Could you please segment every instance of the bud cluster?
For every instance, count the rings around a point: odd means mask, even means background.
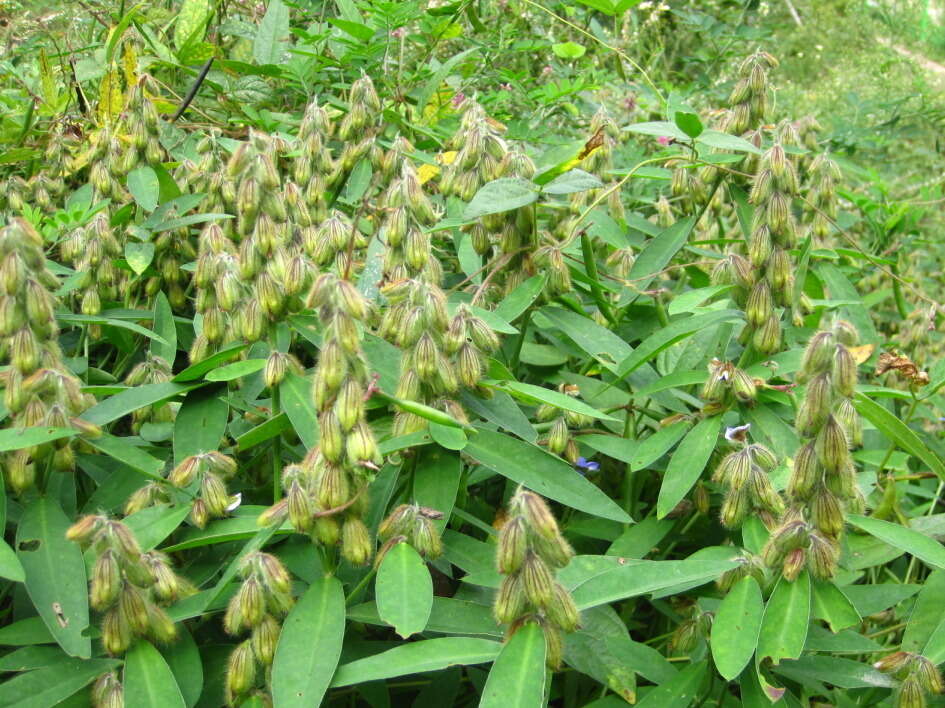
[[[822,241],[831,233],[831,221],[836,219],[838,206],[837,183],[841,176],[840,166],[825,153],[821,153],[814,158],[805,172],[806,180],[804,192],[806,199],[804,218],[813,237]]]
[[[45,266],[42,238],[25,220],[16,219],[0,231],[0,357],[11,365],[3,374],[5,404],[12,416],[14,426],[21,428],[40,426],[63,428],[73,426],[83,435],[95,436],[101,433],[98,427],[75,418],[94,403],[94,398],[81,392],[81,383],[65,366],[58,343],[58,327],[54,316],[55,300],[50,290],[58,289],[58,282]],[[72,471],[75,465],[74,443],[66,438],[4,454],[7,482],[16,494],[32,486],[36,474],[35,463],[48,460],[54,471]]]
[[[929,659],[921,655],[903,651],[899,651],[882,658],[873,665],[875,669],[893,676],[901,681],[896,694],[896,708],[924,708],[927,703],[927,696],[945,694],[945,683],[935,663]]]
[[[616,148],[626,135],[620,128],[604,106],[601,106],[591,119],[589,129],[591,140],[599,140],[600,145],[592,150],[579,163],[580,169],[595,175],[610,175],[614,167],[613,159]],[[598,190],[587,190],[573,193],[569,198],[571,214],[578,217],[593,200]],[[613,189],[606,198],[609,215],[618,223],[625,220],[625,211],[619,189]],[[570,236],[576,225],[572,219],[565,219],[559,225],[559,234],[563,237]],[[604,189],[610,189],[617,181],[612,179],[610,184],[605,183]]]
[[[497,549],[497,569],[505,576],[495,598],[494,613],[497,622],[510,625],[509,636],[527,622],[537,622],[543,629],[547,648],[546,655],[548,666],[555,670],[560,664],[563,652],[563,634],[575,631],[580,625],[580,615],[569,591],[554,578],[555,570],[565,567],[573,555],[573,550],[560,533],[556,520],[544,500],[539,495],[520,487],[509,503],[507,519],[500,532]]]
[[[712,628],[713,614],[709,612],[700,611],[696,605],[692,605],[688,610],[689,616],[677,625],[670,638],[668,645],[669,654],[678,656],[690,654],[698,646],[700,641],[708,640]]]
[[[704,413],[708,415],[723,411],[737,403],[749,405],[753,404],[757,397],[757,385],[754,379],[744,371],[730,362],[723,362],[718,359],[713,359],[708,364],[709,376],[702,389],[702,398],[706,405],[703,409]]]
[[[125,379],[125,384],[132,387],[144,385],[169,382],[172,377],[172,365],[162,357],[148,352],[144,360],[135,365]],[[166,423],[173,422],[175,416],[173,408],[166,404],[160,405],[149,404],[132,412],[132,431],[138,433],[144,423]]]
[[[765,559],[769,567],[781,566],[784,577],[792,580],[806,564],[816,578],[831,578],[835,572],[847,509],[862,509],[865,503],[859,490],[850,448],[862,443],[861,422],[851,402],[857,380],[857,365],[848,348],[856,344],[856,332],[847,322],[837,321],[831,329],[814,334],[805,351],[800,378],[806,385],[805,395],[798,409],[795,424],[803,443],[795,458],[787,489],[789,508],[780,525],[772,534],[765,550]]]
[[[540,423],[551,423],[549,430],[543,441],[550,452],[563,457],[573,464],[578,460],[579,452],[576,440],[571,436],[570,428],[585,428],[594,421],[590,416],[570,410],[562,409],[550,404],[540,404],[536,411],[536,420]],[[576,398],[580,392],[577,386],[569,384],[561,384],[557,387],[559,393]]]
[[[288,465],[283,471],[282,484],[286,497],[260,516],[261,525],[287,518],[297,531],[311,534],[314,540],[327,546],[340,544],[342,556],[355,565],[367,563],[374,551],[370,534],[362,519],[367,507],[367,488],[382,461],[373,432],[366,419],[365,407],[372,385],[361,348],[361,327],[370,314],[370,304],[351,282],[331,273],[325,273],[316,280],[310,295],[310,303],[316,307],[324,329],[323,341],[315,374],[312,394],[319,421],[319,440],[300,465]]]
[[[168,556],[157,551],[143,552],[135,536],[124,523],[99,515],[90,515],[82,518],[67,530],[66,537],[93,551],[97,555],[91,574],[89,586],[89,598],[92,609],[104,613],[101,627],[103,648],[110,654],[115,655],[125,652],[136,637],[146,637],[161,643],[169,642],[176,638],[177,632],[173,622],[161,606],[170,604],[193,591],[192,586],[173,572]]]
[[[759,443],[745,444],[741,449],[729,453],[717,466],[711,480],[726,487],[726,494],[720,512],[720,518],[723,525],[729,528],[738,528],[748,515],[759,515],[769,527],[775,524],[775,520],[784,512],[784,503],[770,482],[770,474],[777,464],[777,459],[772,451]]]
[[[5,193],[0,196],[0,212],[7,210],[13,214],[21,213],[26,205],[48,212],[52,210],[56,202],[66,192],[66,185],[54,162],[61,162],[61,157],[64,153],[56,139],[50,139],[49,146],[57,150],[47,150],[46,159],[50,159],[50,151],[55,153],[51,160],[49,166],[41,172],[26,179],[19,176],[13,176],[5,181]]]
[[[193,524],[199,528],[204,528],[211,519],[224,517],[231,510],[240,504],[240,495],[230,495],[225,483],[234,477],[238,468],[234,459],[217,451],[211,451],[190,456],[181,461],[171,472],[167,479],[170,484],[180,489],[187,489],[197,484],[198,496],[192,504],[190,517]]]
[[[363,157],[368,157],[375,166],[379,165],[383,157],[383,153],[376,141],[376,134],[379,128],[382,105],[371,78],[366,74],[351,84],[348,100],[348,110],[338,126],[337,138],[345,144],[337,160],[343,173],[349,172]]]
[[[85,315],[97,315],[101,313],[103,301],[115,300],[125,279],[122,273],[114,264],[114,260],[122,255],[122,246],[110,225],[108,211],[100,211],[88,225],[73,230],[61,243],[60,254],[64,262],[72,266],[77,272],[82,274],[75,291],[80,304],[79,311]]]
[[[261,675],[267,682],[281,629],[281,622],[294,603],[291,588],[291,577],[279,559],[272,554],[256,551],[247,555],[240,563],[239,574],[242,581],[239,589],[229,602],[223,621],[225,631],[234,637],[248,630],[251,636],[237,645],[230,655],[227,669],[225,689],[227,705],[235,705],[254,689]]]
[[[124,696],[122,683],[115,672],[109,672],[98,677],[92,686],[91,693],[91,705],[95,708],[124,708]]]
[[[720,130],[737,135],[741,135],[764,122],[768,112],[769,102],[769,71],[777,67],[779,63],[776,58],[764,51],[757,51],[742,62],[738,70],[738,78],[728,99],[729,109],[720,121]]]
[[[441,512],[415,504],[401,504],[391,512],[389,516],[382,521],[378,529],[379,538],[389,547],[399,541],[405,541],[415,548],[420,555],[431,560],[438,558],[443,552],[442,541],[439,530],[433,521],[444,518]]]
[[[781,317],[777,308],[790,306],[792,302],[793,280],[793,268],[789,252],[797,242],[797,227],[792,211],[792,202],[798,191],[798,175],[781,144],[775,143],[761,158],[760,168],[754,178],[750,199],[755,208],[751,234],[747,246],[747,260],[736,253],[722,260],[712,276],[716,282],[736,285],[736,298],[744,308],[748,325],[745,334],[751,337],[752,346],[760,353],[768,356],[779,350],[781,345]]]

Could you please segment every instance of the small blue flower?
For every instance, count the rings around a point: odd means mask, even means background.
[[[597,462],[588,460],[583,457],[579,457],[575,465],[576,468],[581,469],[588,471],[594,472],[599,471],[601,465]]]

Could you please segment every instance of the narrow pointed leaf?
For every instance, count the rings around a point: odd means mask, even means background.
[[[123,680],[125,705],[145,708],[186,708],[183,697],[172,672],[164,658],[153,645],[144,640],[138,640],[127,654],[125,659],[124,682]]]
[[[779,580],[766,605],[757,650],[757,657],[759,661],[769,658],[775,666],[784,659],[795,659],[800,656],[804,648],[808,630],[810,615],[811,595],[809,575],[805,569],[792,583],[783,578]]]
[[[712,416],[701,421],[689,432],[672,455],[661,485],[657,505],[657,517],[662,518],[669,514],[683,498],[687,495],[701,475],[715,447],[722,424],[722,416]]]
[[[710,643],[713,657],[720,674],[727,680],[731,681],[737,677],[748,664],[757,646],[764,609],[764,603],[760,587],[752,576],[746,576],[733,587],[724,598],[717,611],[712,626]]]
[[[496,659],[488,675],[479,706],[483,708],[541,708],[544,704],[546,670],[545,665],[546,645],[542,629],[536,623],[529,623],[517,631],[503,648]]]
[[[945,569],[945,547],[938,541],[910,528],[882,520],[855,514],[849,514],[848,521],[853,525],[874,537],[890,545],[908,552],[936,569]]]

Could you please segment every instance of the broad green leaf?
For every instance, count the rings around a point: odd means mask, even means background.
[[[862,654],[882,651],[882,645],[875,641],[851,629],[846,629],[835,633],[816,624],[812,624],[810,628],[809,633],[805,647],[805,651],[818,651],[825,652]]]
[[[266,365],[268,359],[248,359],[246,360],[234,362],[215,369],[206,374],[205,379],[209,381],[225,382],[238,379],[252,374],[263,369]]]
[[[662,519],[673,510],[692,488],[701,475],[715,447],[722,424],[722,416],[712,416],[701,421],[693,428],[687,434],[671,457],[661,484],[657,505],[657,516]]]
[[[7,672],[17,672],[49,667],[71,659],[57,646],[37,646],[25,646],[12,651],[0,658],[0,671]]]
[[[496,308],[495,313],[505,321],[512,322],[525,312],[535,301],[541,293],[544,287],[547,275],[541,273],[531,277],[520,284],[501,301]]]
[[[703,133],[704,129],[703,125],[697,114],[685,111],[676,111],[673,117],[675,125],[681,130],[690,138],[696,139]]]
[[[139,639],[126,654],[123,685],[125,705],[138,706],[142,708],[187,708],[175,678],[163,656],[147,640]]]
[[[701,132],[696,138],[696,142],[709,147],[721,150],[733,152],[746,152],[756,154],[762,154],[762,150],[743,138],[728,134],[718,131],[709,129]]]
[[[518,630],[504,646],[493,664],[486,681],[481,700],[479,704],[480,708],[540,708],[545,705],[546,651],[544,632],[536,623],[530,622]]]
[[[345,597],[341,582],[333,577],[319,575],[300,599],[284,621],[277,646],[272,669],[272,696],[275,704],[287,708],[308,708],[320,704],[336,672],[345,630]],[[352,684],[362,680],[355,677]]]
[[[542,192],[547,194],[558,195],[568,194],[600,188],[604,185],[599,178],[584,171],[579,169],[572,169],[558,176],[542,187]]]
[[[245,350],[249,346],[246,344],[236,344],[220,351],[209,357],[186,368],[174,376],[171,382],[178,383],[195,381],[202,378],[207,373],[219,367],[223,364],[233,359]]]
[[[331,683],[331,687],[341,687],[360,683],[437,670],[456,665],[473,665],[491,662],[497,657],[503,645],[497,642],[479,638],[455,637],[445,637],[402,644],[386,651],[339,666]]]
[[[921,585],[913,584],[882,583],[871,585],[845,585],[841,589],[845,596],[850,600],[861,617],[867,617],[893,607],[915,594],[921,589]]]
[[[702,661],[693,664],[680,671],[676,676],[651,691],[640,701],[636,704],[636,708],[686,708],[694,703],[698,697],[700,688],[708,668],[706,661]]]
[[[97,438],[87,440],[88,444],[103,453],[121,462],[155,480],[163,480],[162,471],[165,465],[163,461],[150,455],[137,446],[131,444],[127,439],[114,436],[106,433]]]
[[[675,521],[668,519],[659,520],[651,515],[633,525],[626,528],[622,535],[615,540],[607,551],[607,555],[628,557],[634,559],[640,559],[652,552],[675,526]]]
[[[146,211],[152,211],[158,206],[160,185],[157,174],[150,166],[141,166],[128,173],[127,180],[127,188],[138,205]],[[138,270],[132,266],[139,275],[144,269]],[[153,256],[153,243],[152,248],[152,258]]]
[[[573,598],[581,610],[627,598],[646,594],[684,583],[703,583],[713,581],[729,569],[736,567],[737,562],[729,560],[682,560],[660,561],[639,560],[629,561],[588,578],[573,590]]]
[[[432,579],[424,561],[413,547],[404,541],[397,544],[384,555],[377,573],[375,588],[378,613],[382,620],[394,627],[396,633],[405,639],[421,631],[425,628],[432,609],[433,597]]]
[[[108,659],[96,659],[84,660],[66,657],[50,666],[19,674],[0,684],[0,705],[21,708],[52,708],[63,704],[71,696],[92,682],[100,675],[120,666],[120,661]]]
[[[123,522],[127,524],[135,535],[144,551],[148,551],[157,547],[175,531],[188,516],[191,507],[187,504],[183,504],[175,506],[167,504],[158,504],[141,510],[124,518]]]
[[[633,520],[601,490],[560,459],[535,445],[480,427],[478,434],[471,436],[464,452],[477,460],[486,467],[546,497],[589,514],[626,523]]]
[[[299,437],[308,448],[314,447],[318,442],[318,429],[317,414],[311,394],[311,387],[308,380],[289,371],[280,384],[281,404],[284,412],[288,417]]]
[[[146,406],[160,404],[204,384],[184,384],[169,382],[164,382],[139,386],[127,389],[100,402],[83,413],[80,417],[85,420],[100,426],[105,425]]]
[[[811,592],[809,575],[805,569],[792,583],[780,577],[766,605],[757,648],[757,657],[759,661],[770,658],[773,664],[778,665],[783,659],[796,659],[802,654],[807,636],[810,616]]]
[[[526,180],[512,177],[494,180],[485,184],[480,188],[466,207],[463,213],[463,219],[470,221],[486,215],[505,212],[531,204],[539,198],[539,192],[537,186]]]
[[[730,589],[719,606],[712,624],[710,645],[716,666],[722,676],[729,681],[735,679],[748,664],[757,646],[764,609],[764,603],[760,587],[752,576],[746,576]]]
[[[270,0],[265,14],[258,27],[253,45],[253,56],[257,64],[264,65],[270,64],[275,65],[283,63],[287,54],[288,42],[290,35],[290,17],[289,8],[280,0]]]
[[[665,349],[695,333],[724,322],[738,321],[743,318],[742,312],[734,310],[726,310],[701,313],[675,321],[657,330],[645,340],[624,360],[617,366],[617,374],[620,379],[625,377]]]
[[[76,435],[78,430],[71,428],[35,427],[28,428],[7,428],[0,431],[0,451],[5,452],[30,447]]]
[[[918,595],[913,609],[904,632],[900,648],[901,650],[920,654],[924,654],[930,638],[940,631],[940,627],[945,624],[945,570],[935,570],[926,578],[922,589]]]
[[[877,670],[868,664],[841,657],[809,655],[796,660],[785,660],[774,670],[779,674],[798,682],[812,681],[828,683],[842,689],[871,688],[892,688],[898,684],[892,677]]]
[[[812,601],[811,616],[826,621],[834,633],[848,627],[852,627],[860,622],[861,618],[854,605],[832,581],[812,581]]]
[[[11,547],[2,539],[0,539],[0,576],[16,582],[24,582],[26,577],[22,564]]]
[[[210,0],[184,0],[177,12],[177,18],[174,30],[173,42],[175,49],[180,50],[187,45],[199,40],[203,36],[203,32],[212,10]]]
[[[185,625],[178,623],[178,638],[171,644],[162,649],[162,654],[175,678],[187,708],[192,708],[200,698],[204,685],[204,677],[203,664],[198,646]]]
[[[177,336],[173,313],[166,295],[162,291],[156,295],[153,316],[152,325],[154,332],[162,338],[163,342],[152,339],[150,343],[150,350],[153,355],[158,356],[165,360],[172,367],[176,358],[177,344]]]
[[[601,412],[585,403],[579,399],[551,389],[516,381],[486,381],[484,385],[508,392],[514,397],[529,403],[546,403],[561,409],[567,410],[601,420],[618,421],[614,417]]]
[[[459,599],[443,597],[434,597],[431,613],[425,631],[447,634],[475,635],[501,639],[503,635],[502,628],[496,624],[490,606]],[[381,619],[375,603],[369,602],[349,608],[347,615],[350,620],[371,624],[387,626],[386,622]]]
[[[55,644],[56,641],[45,624],[44,620],[38,616],[33,616],[25,619],[16,621],[0,629],[0,646],[26,646],[44,644]]]
[[[188,393],[178,411],[174,425],[173,449],[175,462],[179,464],[187,457],[201,453],[218,450],[226,430],[229,417],[229,406],[225,396],[226,388],[217,386],[196,389]]]
[[[552,50],[555,55],[563,59],[576,59],[582,57],[586,52],[586,48],[581,45],[571,41],[567,42],[552,44]]]
[[[669,263],[687,241],[695,223],[693,217],[687,217],[680,220],[661,232],[647,243],[642,251],[637,257],[627,278],[632,283],[635,292],[641,292],[649,289],[652,282]]]
[[[852,525],[892,546],[903,550],[918,558],[934,568],[945,569],[945,547],[939,542],[915,530],[893,523],[856,514],[848,514],[848,520]]]
[[[248,450],[271,439],[276,436],[293,429],[290,421],[288,417],[285,413],[281,413],[277,416],[269,418],[264,422],[239,436],[236,440],[238,449],[242,451]]]
[[[86,632],[89,625],[88,593],[85,564],[79,546],[64,537],[71,523],[56,500],[39,496],[25,506],[17,531],[16,544],[17,554],[25,573],[25,586],[30,599],[52,635],[68,655],[88,659],[91,655],[91,641]]]
[[[637,471],[647,467],[661,458],[689,431],[689,424],[684,421],[679,421],[660,429],[642,440],[640,442],[629,462],[632,470]]]
[[[733,289],[734,285],[714,285],[695,289],[683,292],[673,297],[668,306],[667,311],[670,316],[678,315],[687,312],[691,312],[698,307],[704,302],[718,295],[729,291]]]
[[[860,296],[855,287],[837,266],[820,260],[816,270],[828,289],[830,295],[834,300],[861,301]],[[879,336],[876,330],[869,312],[865,306],[861,304],[841,308],[841,310],[858,331],[863,342],[872,343],[879,341]]]
[[[904,424],[899,418],[877,403],[868,398],[861,393],[857,393],[853,400],[856,410],[868,420],[882,433],[901,448],[925,463],[940,479],[945,479],[945,463],[927,446],[923,443],[915,432]]]
[[[435,442],[442,447],[449,450],[458,451],[464,449],[468,441],[468,438],[463,430],[455,427],[443,425],[435,422],[430,422],[428,426],[429,433]]]
[[[252,538],[260,531],[257,521],[258,516],[266,507],[251,505],[244,505],[236,509],[229,518],[220,519],[210,522],[204,530],[193,527],[184,529],[174,544],[163,549],[167,552],[175,552],[192,548]],[[291,527],[287,522],[276,529],[275,533],[289,533]]]
[[[463,466],[460,456],[435,448],[428,448],[421,454],[414,473],[414,494],[417,503],[442,513],[444,518],[433,522],[442,532],[445,528],[453,510],[463,472]]]
[[[597,451],[628,464],[640,443],[636,440],[628,439],[610,435],[591,434],[589,435],[582,435],[576,439],[580,442],[587,445]]]

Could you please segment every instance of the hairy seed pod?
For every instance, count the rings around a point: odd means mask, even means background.
[[[558,455],[562,454],[567,446],[570,437],[566,421],[563,416],[559,416],[554,421],[547,437],[547,446],[549,451]]]
[[[796,418],[796,425],[798,432],[805,436],[815,435],[823,426],[831,412],[832,392],[832,382],[829,372],[814,377],[808,384],[805,396],[798,410]]]
[[[839,472],[849,463],[849,444],[843,428],[832,414],[827,420],[817,436],[815,443],[818,460],[828,474]]]
[[[139,589],[133,585],[126,583],[122,589],[119,597],[118,610],[136,635],[142,636],[147,634],[149,627],[149,621],[147,607],[144,597]]]
[[[493,613],[497,622],[501,624],[511,623],[520,617],[525,610],[525,596],[522,584],[522,578],[520,574],[505,576],[498,590],[493,608]]]
[[[546,609],[547,618],[564,632],[569,633],[576,631],[580,624],[580,614],[569,591],[556,581],[553,585],[553,599]]]
[[[439,532],[430,519],[424,516],[418,516],[411,542],[422,557],[432,560],[441,556],[443,552],[443,546],[441,537]]]
[[[752,343],[757,351],[762,354],[769,355],[775,353],[780,348],[781,342],[781,330],[780,321],[777,315],[772,313],[768,318],[755,332],[752,339]]]
[[[525,518],[519,515],[506,522],[500,534],[497,550],[497,566],[500,573],[508,575],[518,572],[524,561],[527,548],[527,530]]]
[[[737,400],[743,403],[749,403],[754,401],[757,396],[757,388],[755,384],[754,379],[741,369],[736,368],[733,372],[731,384],[732,390]]]
[[[106,613],[102,622],[102,643],[107,653],[113,656],[124,653],[130,645],[133,637],[129,623],[120,608],[116,607]]]
[[[802,373],[806,378],[810,378],[818,374],[830,371],[832,366],[836,349],[836,340],[832,332],[819,332],[811,338],[805,351],[802,363]]]
[[[726,495],[720,509],[720,522],[727,528],[737,528],[744,519],[748,512],[750,507],[750,496],[746,487],[738,490],[734,489],[730,489]]]
[[[808,499],[816,485],[822,481],[823,475],[819,463],[814,443],[810,442],[802,447],[795,458],[793,470],[788,485],[788,492],[791,497],[798,499]]]
[[[837,391],[841,396],[850,397],[854,396],[857,379],[857,364],[847,348],[841,345],[836,348],[833,366],[833,380]]]
[[[518,509],[524,516],[528,525],[532,531],[548,539],[555,539],[559,534],[558,525],[545,500],[540,496],[521,487],[513,498],[511,506]]]
[[[115,603],[121,590],[121,571],[113,550],[108,549],[99,556],[94,565],[90,585],[90,604],[96,611],[103,611]]]
[[[353,565],[364,565],[369,561],[373,551],[373,545],[370,538],[370,534],[363,521],[354,517],[348,517],[343,523],[341,531],[341,553],[344,558]]]
[[[249,691],[255,682],[256,676],[256,662],[253,651],[251,639],[238,644],[230,655],[227,667],[226,682],[226,690],[229,696],[237,697]]]
[[[254,628],[250,639],[255,657],[264,666],[271,666],[281,630],[279,623],[270,615],[266,615],[260,623]]]
[[[554,580],[548,567],[538,555],[532,552],[528,552],[521,566],[522,587],[527,601],[534,606],[540,609],[545,609],[553,600],[553,592]]]
[[[811,520],[814,526],[824,535],[835,538],[841,534],[845,521],[842,508],[837,497],[825,488],[821,487],[815,491],[811,500]]]
[[[787,553],[782,564],[782,575],[785,580],[789,582],[793,582],[804,568],[806,561],[806,552],[802,549],[794,549]]]

